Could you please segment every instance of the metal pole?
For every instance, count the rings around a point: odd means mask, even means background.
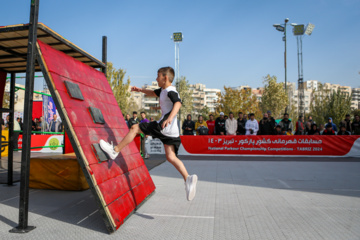
[[[106,66],[107,64],[107,36],[103,36],[102,39],[102,61]],[[106,77],[107,73],[107,67],[106,67],[102,69],[102,71],[105,75]]]
[[[298,89],[299,107],[298,112],[299,116],[303,114],[304,114],[305,117],[304,99],[303,72],[303,68],[302,63],[303,65],[302,54],[302,36],[300,35],[301,36],[297,36],[297,43],[298,61]]]
[[[287,89],[287,45],[286,30],[287,22],[290,20],[287,18],[285,19],[284,30],[284,39],[285,45],[284,60],[285,76],[285,92]]]
[[[12,186],[13,184],[13,158],[14,142],[15,138],[14,133],[14,108],[15,88],[15,83],[16,75],[15,73],[11,73],[10,92],[10,100],[9,127],[9,136],[8,155],[8,180],[7,185]],[[15,135],[18,136],[18,134]]]
[[[286,35],[287,23],[289,20],[287,17],[284,21],[284,42],[285,46],[284,59],[285,78],[285,92],[288,98],[288,100],[290,99],[287,90],[287,37]],[[288,111],[288,107],[290,104],[290,100],[287,106],[286,104],[285,111],[286,114]]]
[[[26,87],[24,109],[24,118],[23,141],[21,164],[20,196],[19,213],[19,225],[11,230],[9,232],[18,233],[26,233],[34,229],[34,226],[28,226],[28,218],[29,196],[29,182],[30,160],[31,133],[32,117],[33,96],[34,86],[35,63],[36,59],[37,26],[38,22],[39,8],[39,0],[31,0],[31,5],[29,25],[28,40],[27,58],[26,77]]]

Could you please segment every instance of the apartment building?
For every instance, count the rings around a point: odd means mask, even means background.
[[[190,88],[193,92],[192,96],[193,98],[193,113],[194,115],[198,115],[204,106],[207,106],[209,108],[209,112],[214,113],[216,109],[216,105],[218,100],[218,95],[221,91],[220,89],[216,89],[206,88],[205,84],[198,83],[196,84],[190,84]]]
[[[311,90],[315,89],[315,91],[318,91],[320,84],[321,84],[320,81],[316,80],[307,80],[309,81],[305,81],[305,89],[309,91],[313,91]]]
[[[205,95],[204,102],[204,106],[206,106],[208,107],[210,112],[213,113],[215,113],[217,103],[218,99],[218,94],[222,91],[219,89],[215,89],[205,88],[204,91],[204,97]]]
[[[304,101],[305,113],[309,113],[310,112],[311,96],[312,90],[304,90]],[[294,90],[290,96],[290,103],[295,106],[296,110],[297,111],[298,111],[300,99],[299,101],[299,92],[298,90]]]
[[[351,109],[360,109],[360,88],[352,88],[352,94]]]

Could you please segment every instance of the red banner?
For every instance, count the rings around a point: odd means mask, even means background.
[[[210,136],[181,136],[182,144],[186,152],[192,154],[196,154],[247,155],[297,155],[301,156],[305,155],[326,156],[342,156],[350,153],[356,151],[355,155],[359,153],[360,147],[360,136],[357,135],[351,136],[270,136]]]

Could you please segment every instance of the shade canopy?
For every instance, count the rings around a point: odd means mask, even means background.
[[[26,72],[28,38],[29,24],[20,24],[18,25],[0,26],[0,71],[9,72],[9,73],[14,72],[18,73],[22,72]],[[77,46],[60,35],[42,23],[38,23],[37,35],[37,39],[70,56],[94,68],[104,68],[105,64]],[[36,63],[35,71],[41,71],[40,67]]]

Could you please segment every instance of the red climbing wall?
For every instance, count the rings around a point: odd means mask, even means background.
[[[103,73],[63,53],[38,40],[39,62],[58,110],[65,124],[65,128],[83,171],[96,198],[108,230],[112,232],[121,226],[126,218],[154,191],[155,187],[137,147],[134,142],[128,145],[118,156],[115,160],[100,161],[91,144],[98,143],[101,138],[117,145],[128,132],[128,128],[107,80]],[[66,81],[78,85],[84,100],[72,98],[65,84]],[[103,116],[105,124],[95,123],[88,107],[93,107],[99,109]]]

